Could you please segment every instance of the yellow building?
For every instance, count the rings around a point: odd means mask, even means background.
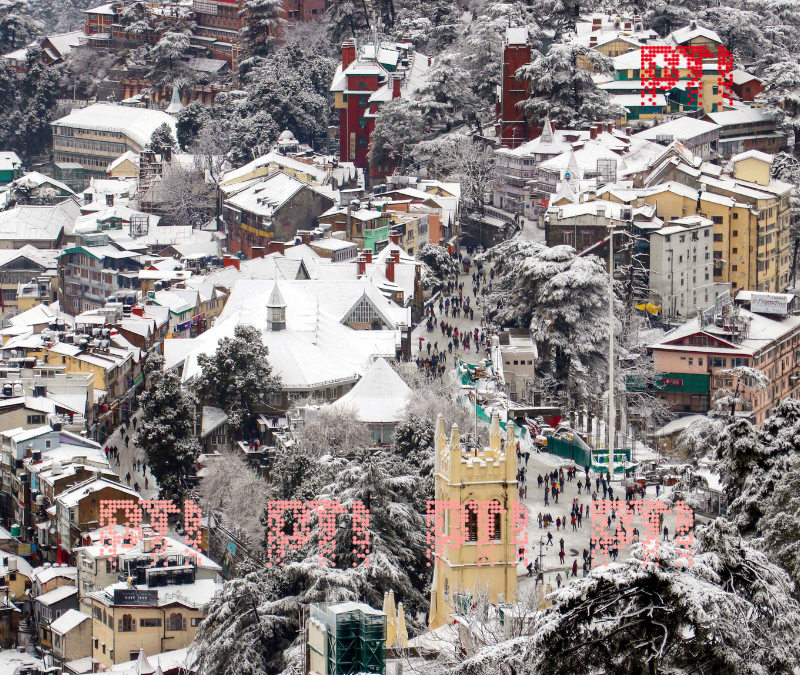
[[[96,663],[103,664],[110,670],[112,666],[136,659],[142,648],[147,656],[189,647],[204,616],[203,607],[222,586],[209,578],[179,585],[159,585],[154,581],[147,584],[132,586],[126,583],[115,584],[103,590],[89,593],[93,623],[92,656]],[[162,574],[194,576],[188,565],[179,567],[159,568],[147,569],[147,578]]]
[[[514,508],[517,488],[514,425],[509,421],[505,440],[496,412],[492,417],[489,448],[480,449],[462,447],[458,426],[453,425],[449,441],[446,437],[442,415],[438,416],[435,434],[435,499],[441,508],[442,515],[437,514],[437,539],[443,534],[452,541],[464,541],[463,545],[451,547],[444,541],[438,544],[435,552],[429,625],[432,630],[449,622],[451,614],[458,611],[455,602],[455,594],[472,592],[476,585],[487,586],[492,603],[513,602],[516,590],[517,572],[517,549],[514,534]],[[487,504],[497,502],[503,512],[481,517],[481,507],[473,508],[468,505],[470,501]],[[466,522],[462,522],[461,514],[466,510]],[[447,508],[448,502],[455,508]]]

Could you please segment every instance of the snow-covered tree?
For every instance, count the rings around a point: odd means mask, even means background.
[[[499,672],[541,675],[565,671],[575,675],[602,675],[616,673],[654,674],[715,672],[742,675],[774,673],[789,675],[797,667],[800,608],[790,594],[792,585],[786,574],[740,536],[735,527],[723,520],[718,520],[697,530],[696,546],[691,567],[675,543],[661,543],[658,553],[658,565],[646,561],[643,544],[634,544],[629,561],[595,568],[587,578],[575,580],[552,594],[553,606],[535,617],[531,636],[522,636],[482,650],[454,671],[459,675],[486,675]]]
[[[775,155],[771,167],[771,176],[778,180],[789,183],[793,186],[790,199],[791,210],[790,231],[790,237],[792,244],[792,253],[789,282],[794,281],[800,261],[799,252],[800,254],[800,161],[792,155],[785,152],[781,152]]]
[[[176,161],[164,164],[160,186],[160,192],[163,196],[163,204],[166,216],[163,221],[183,225],[191,225],[198,228],[209,220],[213,212],[215,193],[211,185],[207,184],[202,166],[185,167]]]
[[[0,45],[4,49],[12,51],[22,46],[36,34],[44,25],[40,22],[31,17],[31,9],[29,0],[0,0]]]
[[[280,575],[272,569],[249,573],[244,578],[235,578],[227,581],[206,607],[206,617],[199,627],[192,648],[197,670],[208,675],[263,675],[280,671],[283,665],[282,653],[296,637],[298,629],[298,606],[294,599],[285,595]]]
[[[762,537],[763,548],[770,559],[784,568],[793,580],[796,590],[800,589],[800,456],[791,456],[786,471],[766,499],[763,510],[763,515],[757,525],[758,534]]]
[[[400,98],[387,102],[379,108],[374,129],[371,135],[368,156],[369,163],[372,168],[389,172],[393,168],[401,173],[407,168],[413,146],[419,139],[423,130],[423,118],[417,108],[407,99]]]
[[[326,14],[328,21],[328,29],[331,40],[337,44],[348,38],[352,38],[368,29],[369,25],[368,13],[364,0],[334,0],[329,5]]]
[[[540,56],[531,63],[520,68],[517,72],[518,79],[531,83],[531,96],[522,103],[522,107],[530,120],[535,124],[540,124],[547,118],[559,128],[584,128],[594,122],[618,118],[623,114],[622,109],[612,103],[608,92],[598,88],[592,77],[593,73],[584,67],[593,68],[595,72],[608,73],[614,68],[610,58],[587,46],[572,42],[551,45],[546,55]]]
[[[800,130],[800,65],[795,55],[787,55],[785,58],[767,68],[762,75],[763,82],[765,89],[759,96],[759,100],[764,102],[764,111],[773,114],[782,128],[795,134],[795,153],[800,152],[800,143],[796,143]]]
[[[221,408],[227,413],[229,427],[234,433],[249,434],[255,406],[268,405],[270,394],[280,392],[280,379],[272,375],[272,368],[268,360],[268,353],[259,330],[253,326],[236,325],[233,338],[223,338],[212,355],[201,354],[197,360],[203,371],[195,386],[197,395],[202,401]]]
[[[174,149],[176,142],[171,127],[165,122],[154,130],[151,136],[149,144],[150,149],[157,154],[162,154],[166,150]]]
[[[205,104],[199,101],[193,101],[181,109],[177,116],[176,128],[178,145],[186,151],[196,138],[203,126],[209,122],[209,107]]]
[[[427,74],[425,80],[412,96],[415,104],[420,110],[427,125],[432,126],[446,121],[449,126],[457,113],[461,114],[465,120],[474,119],[479,107],[479,99],[470,90],[470,74],[461,66],[459,54],[448,53],[439,56]]]
[[[284,6],[280,0],[245,0],[239,15],[246,20],[246,25],[240,32],[240,38],[248,56],[266,56],[271,52],[279,31],[286,23]]]
[[[336,406],[322,405],[308,408],[305,413],[305,421],[296,432],[297,441],[303,449],[304,453],[311,457],[321,457],[327,455],[334,457],[350,456],[359,449],[373,444],[367,427],[359,418],[356,410],[345,406]],[[313,400],[305,403],[313,404]]]
[[[135,438],[135,444],[143,450],[150,470],[158,484],[161,495],[180,495],[183,491],[182,477],[193,470],[199,451],[197,440],[193,436],[193,422],[195,414],[195,402],[192,396],[181,387],[180,375],[173,369],[163,372],[164,358],[157,354],[152,354],[147,359],[146,368],[148,387],[139,399],[143,412],[142,420]]]
[[[434,242],[421,246],[417,254],[417,259],[423,263],[423,283],[426,289],[437,290],[441,288],[447,283],[456,281],[459,273],[458,261],[452,257],[445,247]]]
[[[189,36],[179,32],[166,32],[150,52],[148,58],[153,63],[148,75],[158,89],[169,84],[183,81],[187,79],[188,67],[180,59],[189,51],[190,43]]]
[[[124,29],[126,34],[130,36],[138,36],[146,40],[153,30],[147,8],[143,2],[139,1],[125,7],[120,14],[120,22]]]
[[[222,457],[212,459],[206,467],[198,489],[200,507],[205,514],[212,513],[223,519],[227,526],[243,536],[253,546],[260,544],[263,536],[263,526],[261,518],[271,494],[270,488],[236,452],[224,452]]]

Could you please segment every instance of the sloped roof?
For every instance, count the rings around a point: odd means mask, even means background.
[[[369,368],[364,376],[350,391],[337,401],[332,404],[333,407],[352,408],[357,412],[360,420],[366,423],[389,423],[398,422],[411,394],[411,390],[402,379],[383,358],[378,358]]]
[[[72,630],[80,625],[84,620],[91,620],[92,617],[89,615],[74,609],[70,609],[50,624],[51,630],[60,635],[65,635]]]
[[[73,109],[70,114],[53,122],[54,126],[65,127],[122,133],[142,147],[146,146],[149,142],[153,132],[165,122],[176,135],[176,122],[175,118],[163,112],[149,109],[105,103],[98,103],[82,108]]]

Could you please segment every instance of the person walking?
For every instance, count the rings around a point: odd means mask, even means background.
[[[558,532],[560,529],[561,523],[561,519],[559,516],[556,520],[556,524],[557,530]]]
[[[562,549],[559,553],[560,564],[564,565],[565,553]]]
[[[140,488],[138,482],[135,482],[134,485],[134,489],[138,494],[140,490]]]
[[[542,529],[542,521],[543,521],[541,512],[539,512],[537,520],[538,522],[539,529]]]
[[[560,549],[563,554],[564,550],[565,543],[563,537],[562,537],[559,542],[560,544]]]
[[[577,573],[578,567],[577,560],[576,558],[573,562],[572,571],[572,577],[576,577],[577,579]]]
[[[668,527],[665,525],[663,529],[663,541],[667,542],[668,540],[669,542],[669,534]]]
[[[553,546],[553,538],[552,533],[548,531],[547,536],[547,538],[548,540],[546,545],[549,546]]]
[[[560,589],[562,581],[562,578],[560,572],[556,575],[557,588]]]
[[[130,472],[128,472],[125,477],[126,482],[130,487],[131,476]]]
[[[146,476],[144,476],[144,485],[145,489],[147,489],[149,488],[149,484],[148,477]]]
[[[571,518],[572,531],[575,532],[577,531],[577,519],[575,515],[574,514]]]

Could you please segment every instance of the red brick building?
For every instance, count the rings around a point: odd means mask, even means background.
[[[757,77],[739,69],[731,71],[731,88],[736,95],[743,101],[749,102],[754,101],[756,95],[764,91],[764,86],[761,80]]]
[[[503,146],[515,148],[527,141],[537,137],[541,133],[539,129],[531,128],[518,104],[529,97],[529,89],[527,83],[516,78],[515,74],[518,68],[531,62],[531,48],[528,42],[527,28],[523,27],[507,28],[503,57],[501,90],[496,105],[496,121],[497,133]]]
[[[407,97],[420,85],[432,63],[432,58],[414,51],[410,42],[396,43],[379,43],[376,57],[374,44],[368,43],[358,48],[354,40],[347,40],[342,45],[342,62],[337,68],[330,89],[335,95],[335,106],[339,112],[340,161],[354,163],[358,168],[369,169],[371,177],[379,177],[386,174],[369,168],[367,157],[371,135],[380,105],[395,98]]]

